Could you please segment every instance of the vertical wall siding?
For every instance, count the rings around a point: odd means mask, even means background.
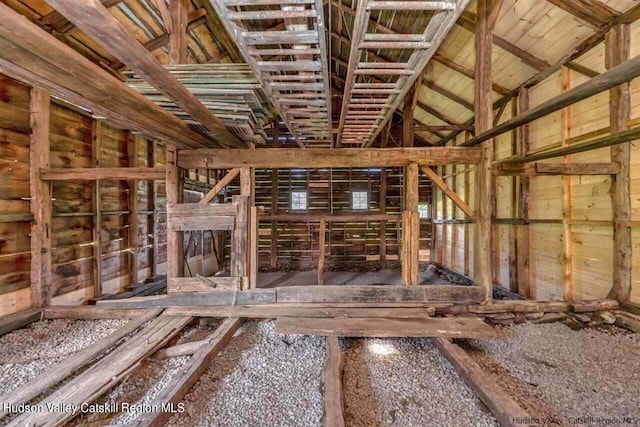
[[[29,160],[29,138],[30,130],[29,109],[30,99],[29,88],[1,75],[0,76],[0,216],[4,218],[0,223],[0,317],[30,307],[30,249]]]

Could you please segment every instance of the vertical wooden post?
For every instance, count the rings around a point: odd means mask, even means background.
[[[129,212],[128,219],[129,231],[128,235],[129,239],[129,264],[130,284],[135,284],[138,280],[139,263],[138,260],[139,236],[139,207],[137,195],[138,180],[130,180],[128,183],[129,197],[128,195]],[[127,140],[128,167],[137,167],[138,163],[137,159],[138,143],[139,138],[135,135],[129,132]]]
[[[412,147],[414,144],[414,127],[413,123],[414,115],[414,111],[413,107],[414,103],[414,99],[416,96],[416,89],[415,84],[405,96],[404,101],[403,112],[403,116],[402,139],[403,147]]]
[[[52,203],[50,182],[41,180],[39,173],[40,168],[48,169],[50,164],[50,97],[48,92],[34,87],[30,94],[30,122],[31,126],[30,147],[30,189],[31,197],[30,206],[33,217],[31,225],[31,269],[30,273],[31,303],[32,307],[42,307],[49,304],[53,295],[52,282],[51,227]]]
[[[240,195],[247,197],[248,203],[247,207],[243,215],[245,215],[244,224],[247,229],[244,234],[246,241],[244,246],[248,252],[245,256],[246,271],[245,273],[248,277],[248,288],[256,287],[256,284],[251,281],[257,278],[257,266],[252,263],[254,257],[251,252],[255,249],[257,252],[257,243],[255,246],[251,239],[254,234],[257,236],[257,220],[254,224],[251,217],[251,208],[255,205],[254,196],[255,198],[254,183],[254,168],[242,167],[240,173]],[[254,233],[254,228],[256,228]]]
[[[381,215],[386,213],[387,189],[387,169],[382,166],[380,174],[379,201],[379,207]],[[380,230],[379,234],[380,244],[380,264],[382,269],[386,269],[386,221],[382,220],[380,223]],[[386,149],[391,127],[391,121],[389,121],[388,125],[383,129],[381,137],[381,147]]]
[[[324,274],[325,256],[326,226],[326,222],[323,217],[320,221],[319,229],[318,250],[318,285],[324,285]]]
[[[169,9],[171,17],[171,27],[169,30],[169,60],[170,64],[183,64],[187,63],[187,56],[188,48],[187,44],[188,40],[187,32],[188,16],[186,0],[170,0],[169,5]]]
[[[491,242],[492,192],[492,163],[494,155],[493,138],[482,143],[481,148],[481,159],[477,167],[476,180],[476,218],[474,259],[475,257],[474,273],[476,285],[484,287],[487,293],[485,302],[490,303],[492,299],[492,246]],[[475,133],[479,134],[491,128],[493,123],[491,67],[492,35],[492,15],[491,0],[478,0],[475,43],[476,53],[475,76],[475,100],[474,104],[475,116]]]
[[[167,143],[166,148],[166,157],[167,161],[166,168],[166,195],[167,205],[177,204],[180,202],[182,190],[181,181],[181,173],[178,164],[178,153],[175,145]],[[171,231],[167,226],[167,278],[184,277],[184,272],[183,247],[184,245],[182,232]]]
[[[526,176],[520,177],[519,200],[520,200],[518,217],[525,222],[521,226],[521,237],[518,241],[517,272],[518,292],[526,298],[533,298],[533,292],[530,271],[530,230],[528,222],[529,216],[530,177]],[[529,124],[525,124],[519,129],[518,154],[523,156],[527,155],[530,149],[530,129]],[[529,109],[529,89],[525,87],[520,89],[518,98],[519,110],[519,114],[521,114]]]
[[[156,194],[157,193],[155,180],[148,180],[148,198],[150,213],[148,216],[148,221],[147,232],[151,237],[151,250],[149,256],[150,272],[150,276],[154,277],[157,273],[158,250],[157,243],[157,217]],[[147,155],[148,156],[147,161],[149,167],[155,167],[157,162],[157,146],[155,141],[148,140]]]
[[[250,288],[254,289],[257,288],[258,252],[258,208],[255,206],[250,206],[250,224],[251,224],[249,240],[250,244],[249,255],[250,275],[249,280]]]
[[[277,269],[278,263],[278,225],[277,221],[272,221],[271,226],[271,242],[270,265],[272,269]],[[271,201],[271,215],[278,213],[278,188],[279,184],[278,179],[278,169],[272,169],[272,178]],[[279,148],[279,120],[277,116],[273,124],[273,148]]]
[[[518,274],[517,270],[518,266],[518,224],[513,224],[509,226],[509,245],[508,254],[509,288],[511,292],[518,293],[518,282],[517,280]],[[517,213],[518,193],[517,189],[518,177],[514,175],[511,179],[511,187],[510,218],[517,218]],[[511,132],[511,154],[515,156],[518,152],[518,134],[516,129]],[[511,99],[511,117],[517,116],[518,111],[517,96]]]
[[[93,184],[92,198],[93,224],[92,230],[93,244],[94,272],[94,298],[99,298],[102,294],[102,261],[101,216],[101,207],[100,180],[95,180]],[[100,167],[100,152],[102,140],[102,123],[98,120],[92,120],[92,151],[91,155],[92,163],[92,167],[96,168]]]
[[[630,195],[630,142],[611,147],[611,162],[620,165],[620,172],[613,177],[611,193],[613,220],[613,286],[608,296],[623,301],[630,299],[631,287],[631,231],[628,224],[631,218]],[[610,30],[605,39],[605,68],[610,69],[628,60],[630,48],[630,35],[629,24],[619,24]],[[628,129],[626,123],[630,117],[630,106],[629,83],[625,83],[610,89],[610,122],[612,134]]]
[[[249,197],[245,195],[232,196],[233,203],[237,203],[238,207],[238,214],[236,218],[236,224],[232,234],[231,249],[231,276],[237,277],[241,277],[241,289],[246,288],[247,272],[247,246],[248,216],[249,206],[248,201]]]
[[[570,222],[571,216],[571,176],[562,176],[562,184],[563,192],[562,205],[563,243],[564,260],[563,273],[563,293],[565,301],[573,301],[572,259],[572,235]],[[562,146],[567,146],[567,141],[570,137],[571,107],[566,107],[561,110],[562,137],[561,135]],[[562,67],[561,72],[561,82],[562,90],[565,91],[571,89],[571,78],[570,71],[567,67]],[[571,160],[571,156],[564,156],[564,163],[569,163]]]
[[[405,184],[405,200],[403,216],[402,251],[402,267],[403,283],[406,285],[415,286],[419,284],[418,274],[419,272],[419,233],[418,202],[418,165],[412,162],[406,169]]]

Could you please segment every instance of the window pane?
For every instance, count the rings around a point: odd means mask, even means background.
[[[419,204],[418,206],[419,218],[424,219],[428,219],[429,217],[429,205],[427,204]]]
[[[368,192],[364,191],[353,191],[352,194],[352,209],[357,210],[364,210],[368,209]]]
[[[291,210],[307,210],[307,192],[303,191],[293,191],[291,194]]]

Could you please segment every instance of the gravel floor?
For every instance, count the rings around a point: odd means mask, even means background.
[[[140,366],[125,378],[107,394],[98,399],[98,404],[117,404],[120,408],[122,403],[139,404],[149,403],[178,372],[188,360],[189,356],[167,358],[163,360],[145,359]],[[119,413],[89,414],[83,414],[72,421],[71,425],[85,426],[106,425],[128,425],[133,423],[139,414],[132,412],[117,412]],[[168,346],[201,340],[212,334],[221,322],[213,320],[205,325],[189,326],[176,338]]]
[[[455,370],[428,339],[341,339],[345,356],[344,386],[345,416],[346,425],[351,426],[495,426],[497,422],[458,375]]]
[[[324,339],[319,337],[278,336],[274,333],[275,321],[246,322],[224,351],[213,360],[209,368],[185,399],[186,412],[172,417],[167,425],[174,426],[321,426],[323,422],[323,409]]]
[[[7,393],[30,380],[51,367],[61,362],[68,356],[93,344],[125,324],[127,320],[70,320],[64,319],[39,321],[0,337],[0,395]]]
[[[587,417],[607,417],[615,420],[613,425],[626,425],[620,417],[629,416],[640,418],[640,336],[614,327],[584,329],[576,331],[560,323],[546,324],[525,324],[499,329],[500,339],[481,341],[470,340],[465,344],[465,348],[480,365],[497,377],[498,383],[510,392],[521,405],[529,411],[530,416],[543,417],[568,424],[576,424],[576,418],[583,417],[578,424],[595,424]]]

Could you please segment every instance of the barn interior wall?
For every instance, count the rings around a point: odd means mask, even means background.
[[[29,182],[30,88],[0,74],[0,168],[2,175],[0,182],[0,283],[0,315],[7,315],[30,307],[30,193]],[[129,223],[129,199],[130,183],[126,181],[99,181],[101,221],[100,234],[102,261],[101,281],[103,294],[122,291],[134,279],[141,280],[166,270],[166,240],[165,193],[163,181],[156,181],[153,201],[150,197],[150,181],[137,181],[138,219],[138,271],[134,276],[130,270],[130,259],[133,255]],[[93,298],[96,280],[93,229],[96,219],[92,207],[92,197],[96,181],[54,181],[51,187],[52,207],[51,235],[52,241],[52,304],[75,304]],[[92,166],[92,148],[96,120],[89,115],[52,101],[50,119],[50,168],[84,168]],[[151,156],[153,142],[103,123],[101,127],[100,148],[97,161],[101,167],[129,167],[128,138],[138,138],[136,160],[139,166],[145,166],[154,161]],[[163,146],[156,144],[155,165],[162,165],[166,161]],[[157,237],[155,270],[151,265],[154,249],[153,220]]]
[[[500,176],[495,177],[495,191],[493,237],[493,259],[494,283],[533,299],[560,300],[564,298],[564,264],[568,261],[573,288],[571,299],[586,300],[606,298],[612,286],[613,262],[613,232],[610,190],[612,181],[610,176],[599,175],[567,176],[535,176],[530,178],[529,224],[518,224],[518,209],[522,202],[519,190],[522,177]],[[561,145],[582,142],[590,137],[607,134],[609,125],[609,92],[606,91],[532,122],[529,126],[530,153]],[[473,223],[457,223],[465,217],[437,189],[434,194],[436,218],[434,249],[434,260],[459,273],[473,276]],[[640,171],[640,145],[631,143],[631,187],[632,281],[631,302],[640,302]],[[556,96],[565,90],[583,83],[589,78],[565,68],[529,89],[530,108]],[[474,168],[454,172],[450,165],[438,171],[463,200],[474,206]],[[612,161],[608,147],[559,158],[542,160],[551,163],[595,163]],[[495,138],[495,159],[500,160],[512,156],[520,133],[527,130],[523,127]],[[605,72],[604,42],[582,56],[577,62],[599,72]],[[640,119],[640,79],[630,81],[631,115],[629,125],[637,125]],[[527,273],[518,264],[518,256],[522,256],[527,229],[529,234],[528,253],[529,277],[519,284],[518,275]],[[631,58],[640,54],[638,44],[632,41],[640,38],[640,24],[631,25]],[[513,111],[510,104],[501,115],[499,123],[509,120]],[[461,134],[447,146],[462,143],[467,136]],[[568,211],[563,225],[563,209]],[[518,103],[517,97],[510,102]]]

